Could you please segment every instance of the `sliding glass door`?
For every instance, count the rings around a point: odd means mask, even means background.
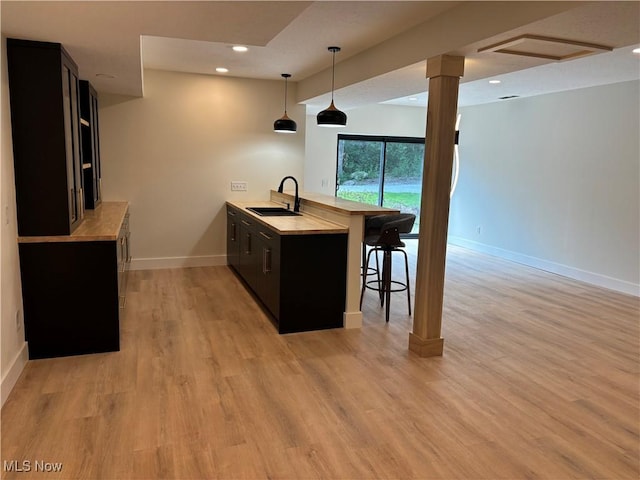
[[[424,157],[424,138],[406,137],[393,137],[350,135],[338,134],[338,143],[336,196],[342,198],[385,207],[395,208],[404,213],[415,213],[416,221],[412,234],[419,233],[419,224],[422,176]]]

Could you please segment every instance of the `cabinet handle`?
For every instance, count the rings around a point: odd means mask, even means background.
[[[244,225],[249,226],[251,226],[251,223],[246,221],[247,220],[242,219],[241,221]]]
[[[265,238],[265,239],[270,240],[272,239],[272,237],[261,231],[260,230],[259,234]]]
[[[232,228],[231,241],[235,242],[236,240],[236,224],[234,221],[232,224]]]
[[[75,190],[76,189],[72,188],[70,189],[72,205],[71,206],[72,212],[71,217],[72,221],[75,221],[77,217],[76,208],[76,201]]]
[[[245,252],[247,255],[251,254],[251,234],[249,233],[246,234],[247,242],[247,248]]]
[[[126,263],[131,263],[131,259],[132,259],[130,251],[130,234],[128,231],[125,238],[126,238]]]
[[[272,269],[271,260],[271,249],[267,248],[263,248],[263,274],[265,274],[270,273]]]
[[[235,216],[236,214],[236,213],[230,210],[226,212],[229,214],[227,215],[231,216]]]
[[[79,191],[78,195],[79,197],[80,213],[80,217],[83,218],[84,216],[84,193],[83,188],[80,188]]]

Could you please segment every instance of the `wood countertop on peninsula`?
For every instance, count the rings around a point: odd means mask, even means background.
[[[128,209],[128,202],[103,202],[94,210],[86,210],[84,218],[82,222],[71,235],[45,236],[36,236],[18,237],[18,243],[24,243],[80,242],[99,241],[113,241],[117,240],[121,227]]]
[[[311,192],[300,192],[299,197],[303,202],[311,206],[313,205],[340,213],[350,215],[371,215],[394,214],[401,213],[398,209],[377,206],[344,199],[334,196]],[[282,193],[272,190],[271,195],[272,197],[282,196],[289,199],[292,203],[294,198],[294,193],[287,191]]]
[[[249,207],[282,207],[282,204],[264,200],[262,201],[226,201],[227,204],[240,210],[247,215],[282,235],[334,234],[343,233],[348,233],[348,228],[303,212],[297,216],[261,216],[247,209]]]

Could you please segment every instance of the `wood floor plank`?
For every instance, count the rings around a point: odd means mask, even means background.
[[[374,292],[366,292],[362,330],[339,329],[280,336],[254,297],[227,267],[215,267],[131,272],[127,288],[127,306],[121,322],[121,352],[32,361],[28,363],[1,412],[1,460],[63,462],[63,472],[42,474],[39,478],[116,479],[380,479],[636,479],[640,477],[640,311],[639,299],[452,246],[448,252],[443,316],[444,356],[424,359],[407,352],[412,320],[407,314],[405,293],[393,294],[388,325]],[[407,241],[413,277],[415,269],[415,241]],[[24,473],[5,471],[2,479],[26,478]],[[395,264],[395,275],[403,277],[402,265]]]

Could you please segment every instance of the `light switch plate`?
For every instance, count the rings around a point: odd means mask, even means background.
[[[231,184],[231,191],[247,191],[248,189],[248,185],[246,181],[232,181]]]

